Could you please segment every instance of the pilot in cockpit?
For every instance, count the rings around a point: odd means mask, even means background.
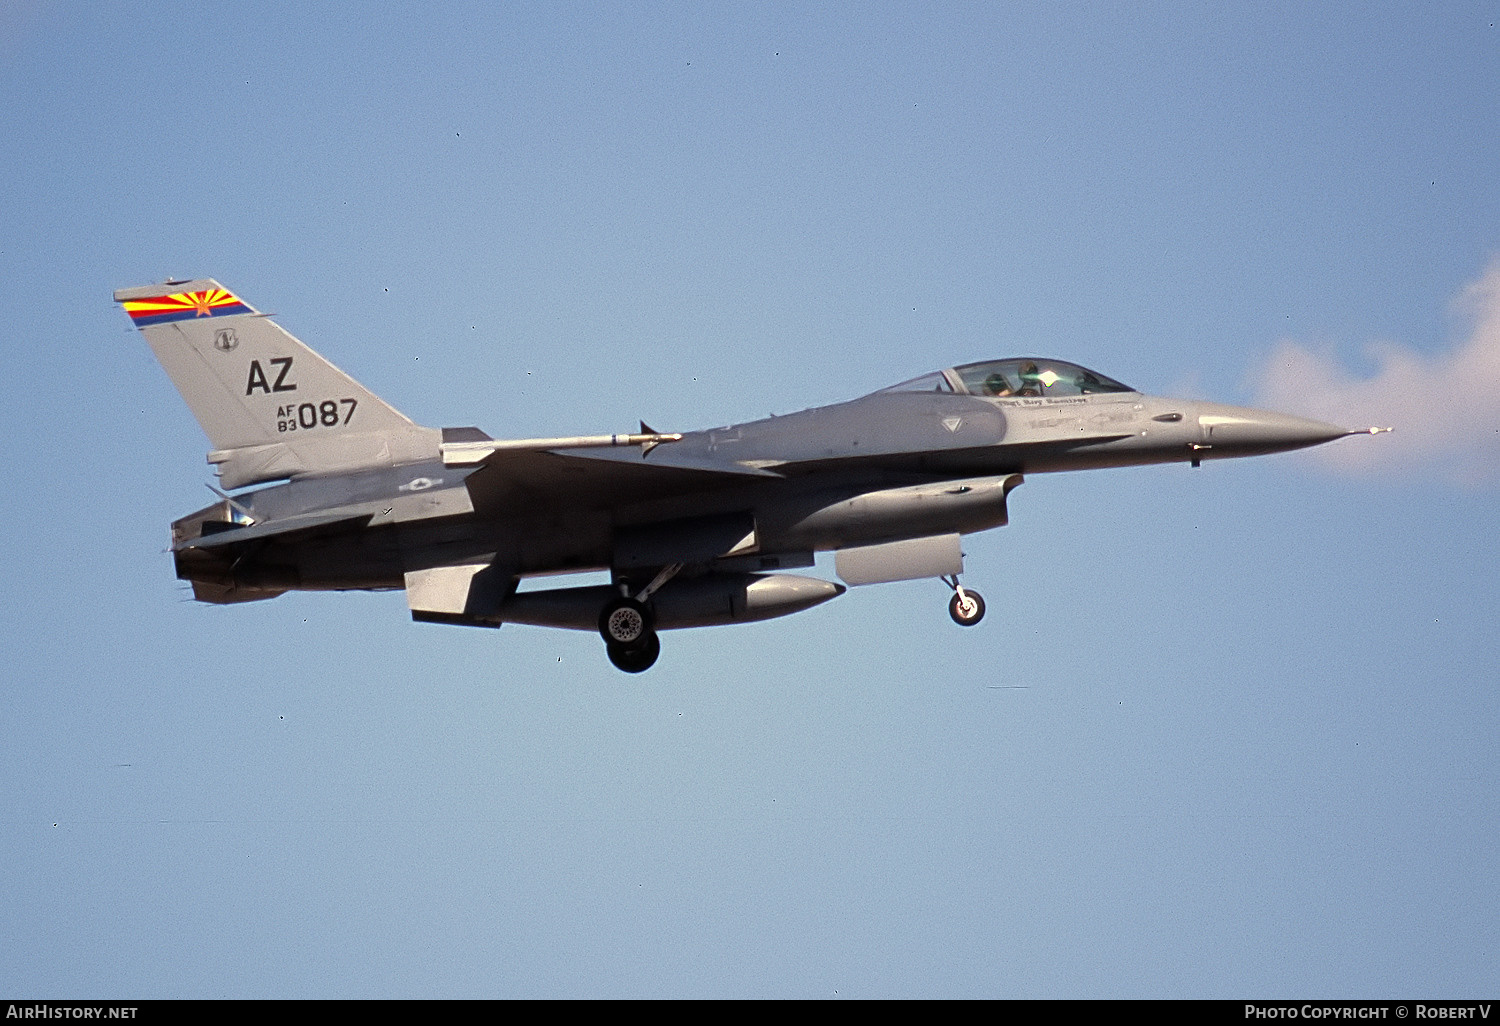
[[[1016,394],[1010,383],[1002,373],[996,372],[987,376],[983,383],[983,389],[986,396],[999,397],[1006,397]]]
[[[1020,371],[1021,387],[1018,394],[1022,396],[1039,397],[1042,393],[1042,387],[1043,383],[1039,369],[1036,363],[1029,361],[1022,366]]]

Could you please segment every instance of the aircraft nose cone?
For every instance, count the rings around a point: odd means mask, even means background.
[[[1203,404],[1198,417],[1205,446],[1221,454],[1248,455],[1286,451],[1320,444],[1355,433],[1339,426],[1295,416],[1248,408]]]

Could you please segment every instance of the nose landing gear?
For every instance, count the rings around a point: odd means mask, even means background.
[[[977,591],[964,588],[958,581],[957,576],[946,576],[941,579],[955,592],[948,604],[949,613],[954,622],[961,626],[970,627],[977,625],[984,618],[986,606],[983,598]]]

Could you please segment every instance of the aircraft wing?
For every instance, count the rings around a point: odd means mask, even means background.
[[[475,509],[487,511],[535,509],[541,504],[562,502],[573,507],[590,508],[713,490],[755,481],[780,478],[778,473],[725,460],[673,456],[664,446],[643,457],[638,450],[497,451],[489,456],[466,480]]]

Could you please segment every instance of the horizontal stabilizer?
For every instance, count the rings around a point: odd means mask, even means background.
[[[219,530],[177,545],[176,549],[214,549],[272,538],[285,539],[301,532],[310,532],[335,525],[362,526],[373,517],[369,512],[351,516],[343,513],[293,517],[225,530]]]
[[[268,600],[285,593],[285,589],[268,589],[194,580],[192,584],[195,601],[223,605]]]

